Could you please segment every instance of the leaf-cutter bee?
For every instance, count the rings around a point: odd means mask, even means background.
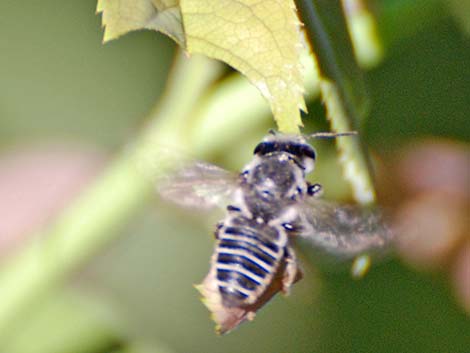
[[[183,206],[202,208],[226,207],[226,216],[216,225],[216,242],[209,273],[198,288],[203,295],[205,303],[212,313],[221,333],[227,332],[243,321],[254,317],[254,313],[278,291],[288,293],[293,283],[302,276],[292,245],[295,238],[300,238],[312,246],[337,257],[353,257],[372,250],[384,247],[391,239],[391,233],[378,212],[352,206],[343,206],[317,199],[322,187],[318,184],[310,184],[305,177],[315,168],[316,152],[303,136],[272,133],[265,137],[255,148],[253,158],[238,175],[231,173],[213,165],[201,162],[195,162],[183,168],[160,186],[159,191],[163,197]],[[348,135],[352,133],[339,134],[317,133],[312,136],[331,137]]]

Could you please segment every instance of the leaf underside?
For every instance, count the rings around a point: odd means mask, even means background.
[[[182,0],[181,5],[187,42],[187,49],[190,53],[195,52],[202,53],[216,59],[222,60],[242,73],[254,84],[269,102],[280,131],[287,132],[297,132],[301,122],[299,109],[305,110],[305,104],[303,96],[303,80],[300,68],[299,59],[301,47],[299,33],[299,22],[292,2],[283,0],[220,0],[216,1]]]
[[[302,48],[299,31],[299,23],[293,1],[279,0],[213,0],[209,1],[197,0],[98,0],[97,11],[103,14],[102,22],[105,28],[104,41],[112,40],[130,31],[141,29],[151,29],[165,33],[190,53],[199,53],[223,61],[245,75],[250,82],[255,85],[269,103],[279,130],[288,133],[298,133],[302,123],[299,110],[306,110],[303,94],[304,88],[300,62],[300,55]]]
[[[115,39],[131,31],[142,29],[149,29],[161,32],[167,35],[174,40],[181,46],[185,47],[185,41],[180,9],[176,0],[98,0],[97,8],[97,12],[102,13],[102,24],[105,28],[103,40],[105,42]]]

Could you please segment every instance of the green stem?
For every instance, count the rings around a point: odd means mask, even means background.
[[[359,130],[361,125],[368,113],[368,97],[364,84],[361,70],[356,64],[344,17],[341,11],[341,5],[339,0],[295,0],[301,19],[303,20],[308,39],[311,43],[320,70],[320,90],[333,131],[340,132]],[[359,203],[366,204],[375,202],[375,193],[367,151],[364,144],[357,138],[340,138],[336,140],[340,155],[340,161],[345,179],[349,182],[353,190],[353,196]]]
[[[181,135],[186,121],[198,100],[219,72],[219,66],[202,57],[195,56],[190,61],[180,56],[177,60],[166,93],[152,115],[149,127],[135,145],[135,149],[121,153],[102,175],[73,205],[63,212],[55,223],[40,234],[25,248],[6,265],[0,273],[0,337],[8,332],[9,326],[26,309],[30,303],[61,283],[70,273],[117,235],[119,230],[153,197],[152,181],[145,177],[147,165],[136,165],[135,154],[139,158],[143,150],[147,156],[158,156],[160,147],[168,138]],[[163,173],[166,164],[159,167]]]
[[[0,273],[0,342],[18,322],[31,305],[57,287],[75,270],[98,251],[104,247],[119,234],[119,230],[133,218],[154,196],[155,177],[168,173],[170,168],[180,163],[183,154],[173,153],[173,150],[187,152],[196,157],[203,158],[221,149],[229,143],[237,141],[244,133],[262,124],[265,117],[269,116],[269,107],[262,97],[243,79],[239,77],[218,83],[216,89],[208,89],[220,72],[221,65],[196,54],[189,59],[179,54],[162,97],[150,115],[148,126],[136,141],[116,157],[100,178],[49,227],[35,237],[33,241],[8,263],[4,265]],[[227,102],[232,102],[231,108],[227,110]],[[241,97],[245,100],[245,104],[239,104]]]

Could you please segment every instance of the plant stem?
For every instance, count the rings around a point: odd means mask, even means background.
[[[117,157],[98,180],[70,207],[61,214],[55,223],[41,233],[4,267],[0,273],[0,339],[8,330],[11,323],[34,301],[64,281],[70,273],[119,234],[118,230],[122,228],[153,196],[152,180],[145,177],[153,166],[135,162],[147,161],[141,155],[158,156],[160,147],[164,144],[166,139],[182,135],[186,121],[198,100],[219,73],[219,65],[199,56],[195,56],[189,61],[180,55],[176,62],[166,91],[151,117],[151,123],[131,149],[126,150]],[[158,167],[163,174],[166,165],[162,165]]]

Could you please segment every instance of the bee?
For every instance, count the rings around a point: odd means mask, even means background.
[[[384,246],[391,240],[391,233],[378,212],[351,206],[341,206],[318,199],[322,189],[320,184],[313,184],[306,180],[307,175],[313,171],[316,159],[316,152],[303,135],[288,135],[271,132],[254,148],[254,156],[238,176],[211,164],[200,162],[192,163],[179,171],[160,186],[159,191],[163,198],[184,206],[202,208],[225,207],[226,215],[216,226],[215,235],[216,241],[209,273],[199,288],[222,333],[230,330],[246,319],[252,319],[256,311],[278,291],[288,293],[293,284],[302,276],[292,245],[293,240],[297,238],[316,248],[336,257],[352,257]],[[317,133],[309,137],[334,137],[354,134]]]

